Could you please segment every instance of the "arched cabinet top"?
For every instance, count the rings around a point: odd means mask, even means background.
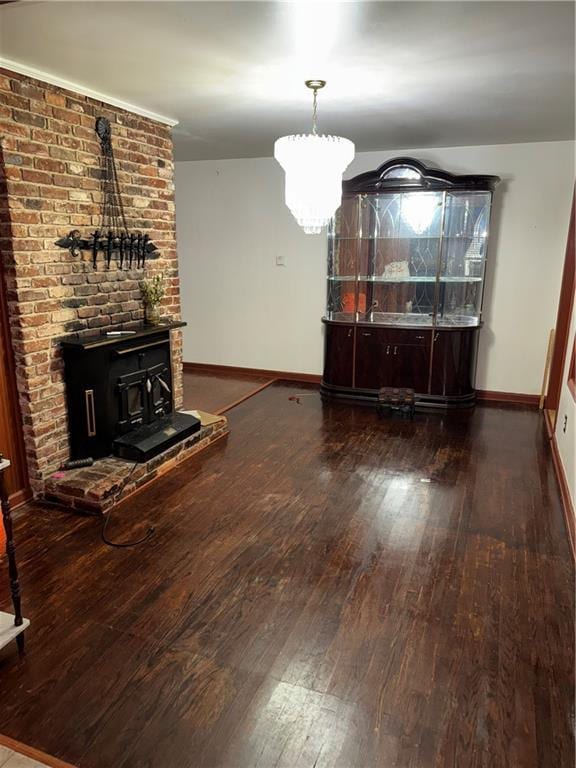
[[[375,193],[388,191],[411,190],[447,190],[492,191],[500,180],[499,176],[489,175],[463,175],[453,174],[444,170],[428,167],[418,160],[410,157],[400,157],[389,160],[374,170],[363,173],[343,182],[343,194]]]

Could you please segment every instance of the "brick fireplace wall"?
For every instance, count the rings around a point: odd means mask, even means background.
[[[117,327],[135,327],[144,319],[138,280],[160,271],[167,281],[167,293],[161,308],[165,319],[180,319],[180,296],[175,235],[174,172],[170,127],[57,87],[0,68],[0,252],[7,291],[7,301],[29,474],[33,492],[42,493],[45,478],[69,457],[66,403],[60,340],[68,334]],[[77,259],[53,243],[75,228],[88,236],[100,222],[100,146],[93,126],[98,115],[111,120],[112,138],[128,227],[148,234],[160,251],[160,258],[148,262],[145,270],[119,270],[114,261],[108,271],[101,261],[95,271],[88,253]],[[179,408],[182,398],[182,332],[172,332],[175,405]]]

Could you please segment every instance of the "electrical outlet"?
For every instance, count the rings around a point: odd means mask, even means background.
[[[276,266],[286,266],[286,258],[285,254],[281,253],[277,253],[276,256]]]

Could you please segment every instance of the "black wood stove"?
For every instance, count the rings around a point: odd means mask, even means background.
[[[65,364],[71,452],[72,459],[99,458],[112,454],[135,461],[146,461],[200,429],[200,421],[189,414],[173,411],[170,341],[170,330],[185,326],[184,322],[173,322],[155,326],[145,326],[129,332],[105,332],[95,335],[69,337],[62,342]]]

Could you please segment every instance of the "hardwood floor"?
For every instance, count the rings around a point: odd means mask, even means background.
[[[222,413],[238,402],[256,393],[268,383],[273,381],[268,377],[238,374],[232,375],[198,371],[184,371],[184,409],[198,409],[213,413]]]
[[[288,398],[306,387],[275,384],[228,412],[232,434],[117,509],[108,534],[133,537],[152,520],[157,531],[149,544],[130,550],[107,549],[98,539],[98,521],[38,507],[18,516],[16,530],[25,612],[32,620],[24,662],[9,648],[0,653],[0,731],[83,768],[569,768],[573,767],[573,569],[543,422],[538,412],[485,406],[452,415],[417,415],[415,421],[378,420],[373,410],[322,403],[313,389],[299,403]],[[6,579],[0,583],[0,607],[9,605]]]

